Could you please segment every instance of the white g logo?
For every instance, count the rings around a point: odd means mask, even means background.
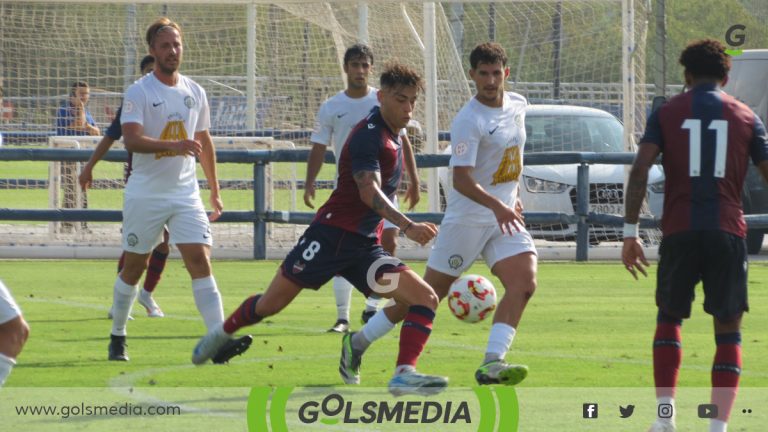
[[[397,266],[401,264],[400,260],[394,257],[386,256],[378,259],[372,263],[368,270],[366,280],[369,287],[375,292],[379,294],[386,294],[395,290],[398,286],[400,274],[399,273],[386,273],[381,276],[384,281],[388,281],[388,285],[382,285],[377,282],[376,277],[377,272],[382,266],[387,265]]]

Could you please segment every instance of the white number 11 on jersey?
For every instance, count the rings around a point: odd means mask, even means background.
[[[686,119],[683,123],[681,127],[689,130],[689,176],[694,177],[701,176],[701,136],[702,132],[701,127],[701,120],[697,119]],[[728,122],[725,120],[712,120],[708,129],[716,131],[715,152],[714,177],[721,178],[725,177],[726,160],[728,140]]]

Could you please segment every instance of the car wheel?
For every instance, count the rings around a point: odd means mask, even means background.
[[[747,245],[747,250],[748,254],[759,254],[762,248],[764,233],[758,230],[748,230],[747,235],[746,241]]]

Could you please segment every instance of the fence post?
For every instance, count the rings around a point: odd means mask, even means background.
[[[577,176],[577,204],[576,215],[578,216],[577,233],[576,261],[588,261],[589,235],[589,225],[587,222],[587,218],[589,211],[590,190],[589,183],[589,165],[582,161],[578,167]]]
[[[254,221],[254,259],[266,260],[266,223],[263,218],[266,207],[265,199],[266,175],[266,162],[263,160],[259,160],[254,163],[254,181],[253,186],[255,218]]]

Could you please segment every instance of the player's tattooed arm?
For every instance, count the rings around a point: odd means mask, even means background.
[[[385,196],[380,187],[381,181],[379,172],[373,171],[359,171],[354,173],[353,177],[358,187],[361,200],[375,211],[381,216],[398,226],[403,234],[408,238],[418,243],[423,246],[437,235],[438,229],[435,224],[428,222],[413,222],[395,208],[387,197]]]
[[[644,143],[640,145],[630,172],[625,197],[625,222],[629,224],[636,224],[639,219],[640,209],[645,198],[648,178],[648,171],[660,153],[660,148],[656,145],[652,143]]]
[[[363,202],[374,210],[381,216],[397,226],[402,230],[412,222],[394,207],[389,199],[385,196],[380,187],[381,182],[380,173],[376,171],[358,171],[352,175],[358,187],[360,197]]]

